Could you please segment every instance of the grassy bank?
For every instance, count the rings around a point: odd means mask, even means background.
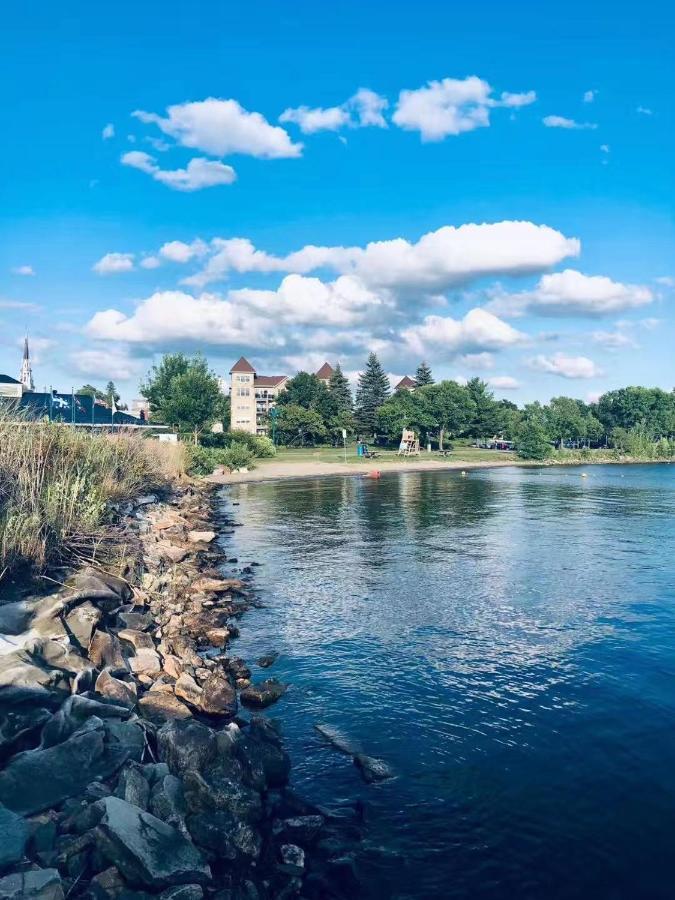
[[[94,434],[55,424],[17,421],[0,411],[0,576],[17,565],[28,564],[40,569],[55,560],[78,555],[86,556],[108,536],[111,503],[127,500],[141,493],[158,488],[170,478],[181,474],[181,449],[125,435]]]

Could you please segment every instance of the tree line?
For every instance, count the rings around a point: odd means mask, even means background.
[[[300,372],[288,381],[268,426],[277,443],[292,446],[326,443],[342,444],[343,428],[350,439],[357,437],[382,443],[398,444],[403,428],[413,428],[425,443],[429,442],[442,449],[450,439],[467,438],[482,442],[497,436],[514,442],[523,456],[543,459],[553,449],[607,447],[633,453],[662,441],[672,442],[675,435],[675,393],[656,388],[627,387],[605,393],[594,404],[566,396],[553,397],[548,404],[530,403],[521,408],[507,400],[495,398],[487,383],[476,376],[463,385],[450,379],[436,382],[428,365],[422,361],[415,374],[414,389],[391,390],[388,377],[376,355],[371,352],[358,380],[355,396],[338,363],[327,386],[313,374]],[[152,419],[190,431],[196,444],[204,431],[215,422],[229,423],[229,398],[223,395],[217,378],[202,357],[188,357],[181,353],[167,355],[151,371],[140,390],[149,403]]]

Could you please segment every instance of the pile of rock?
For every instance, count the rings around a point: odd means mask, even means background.
[[[358,832],[358,816],[353,810],[330,812],[306,804],[287,788],[290,764],[274,725],[262,716],[243,714],[238,703],[259,710],[280,699],[287,687],[272,677],[255,684],[244,661],[227,654],[228,641],[238,634],[237,620],[253,602],[249,568],[227,578],[214,527],[224,534],[233,524],[206,489],[189,488],[165,501],[150,495],[120,510],[120,524],[138,561],[126,580],[90,568],[74,574],[56,594],[23,599],[0,606],[0,898],[27,897],[56,900],[66,896],[134,900],[152,896],[175,900],[197,900],[203,896],[247,900],[262,898],[355,896],[358,892],[349,848]]]

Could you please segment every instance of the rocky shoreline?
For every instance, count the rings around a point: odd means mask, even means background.
[[[361,836],[361,811],[358,805],[329,810],[307,803],[288,787],[290,761],[274,721],[259,713],[281,697],[287,688],[273,678],[252,679],[247,663],[228,652],[242,616],[255,602],[252,565],[240,567],[215,539],[236,526],[212,485],[177,487],[168,497],[146,496],[119,510],[119,527],[133,561],[122,579],[90,567],[71,574],[54,594],[24,597],[0,605],[0,898],[131,900],[155,897],[171,900],[353,897],[360,895],[352,849]],[[274,664],[272,652],[258,661],[262,670]]]

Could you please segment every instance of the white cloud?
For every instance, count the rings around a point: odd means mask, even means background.
[[[517,294],[497,293],[488,305],[489,309],[499,315],[516,317],[529,313],[554,316],[581,315],[597,316],[616,313],[650,304],[654,298],[652,291],[645,286],[616,282],[605,276],[588,276],[576,270],[568,269],[560,272],[542,276],[534,290]]]
[[[640,105],[636,108],[636,112],[640,114],[648,116],[652,116],[653,114],[653,110],[649,108]]]
[[[24,301],[17,301],[4,299],[0,297],[0,309],[18,309],[33,313],[41,310],[40,306],[36,304]]]
[[[419,131],[423,142],[439,141],[450,135],[457,135],[490,125],[490,109],[497,106],[518,107],[534,102],[536,95],[533,91],[522,94],[503,92],[499,101],[492,97],[492,88],[489,83],[475,76],[462,79],[446,78],[440,81],[431,81],[417,90],[401,90],[393,117],[394,123],[403,129]]]
[[[283,346],[286,340],[284,326],[351,326],[386,307],[387,301],[369,290],[354,277],[342,276],[330,283],[297,275],[288,275],[276,291],[244,289],[229,292],[225,299],[216,294],[205,293],[196,297],[180,291],[157,292],[140,303],[130,316],[112,308],[96,313],[86,326],[88,336],[95,339],[151,344],[190,340],[211,344],[242,344],[248,346]],[[274,321],[275,327],[270,327],[270,321]]]
[[[157,125],[163,133],[173,138],[181,145],[221,157],[233,154],[243,154],[266,159],[299,157],[302,153],[302,144],[294,144],[289,135],[283,128],[271,125],[260,113],[247,111],[234,99],[209,98],[202,101],[185,103],[169,106],[165,118],[153,113],[138,110],[132,114],[144,123]]]
[[[164,244],[159,251],[159,255],[163,258],[170,261],[183,264],[188,262],[194,258],[204,256],[208,251],[208,246],[201,239],[197,239],[188,244],[184,242],[175,240]]]
[[[341,105],[326,108],[302,106],[295,108],[287,108],[279,117],[280,122],[297,124],[303,133],[310,134],[322,131],[337,131],[344,127],[352,128],[373,126],[386,128],[387,124],[382,112],[388,107],[388,101],[370,89],[360,88],[351,98]]]
[[[109,123],[104,126],[101,133],[102,140],[107,140],[112,139],[115,135],[115,129],[113,123]]]
[[[422,324],[411,326],[401,332],[401,336],[413,353],[423,357],[433,348],[451,353],[501,349],[519,344],[525,340],[525,335],[483,308],[473,308],[461,320],[433,315],[425,317]]]
[[[134,270],[134,253],[119,253],[115,252],[106,254],[93,265],[92,269],[99,274],[104,275],[122,273]]]
[[[594,130],[598,128],[597,124],[585,122],[581,123],[569,118],[556,115],[549,115],[542,119],[543,124],[549,128],[558,128],[572,130]]]
[[[201,158],[192,158],[185,169],[164,170],[159,167],[153,157],[142,151],[131,151],[122,155],[121,160],[122,164],[132,167],[152,176],[156,180],[175,190],[190,192],[209,187],[233,183],[236,179],[236,174],[233,168],[218,161]]]
[[[590,103],[594,102],[597,92],[596,90],[586,90],[583,95],[583,103]]]
[[[602,153],[608,154],[610,153],[610,149],[609,145],[605,144],[603,144],[599,146]]]
[[[521,387],[521,383],[516,379],[511,376],[493,376],[488,379],[489,386],[498,390],[516,390]]]
[[[138,360],[130,358],[125,349],[106,346],[105,348],[80,350],[70,354],[70,362],[74,369],[80,374],[101,379],[126,380],[134,378],[140,374],[142,363]]]
[[[342,106],[325,108],[312,108],[305,106],[294,108],[288,108],[279,116],[279,121],[283,123],[293,123],[298,125],[303,133],[310,134],[322,131],[337,131],[349,122],[350,116],[346,108]]]
[[[611,331],[606,331],[598,330],[591,333],[591,338],[593,342],[610,350],[628,349],[629,348],[635,349],[639,346],[631,335],[621,328]]]
[[[482,353],[467,354],[459,358],[459,363],[467,368],[480,371],[493,368],[495,364],[494,356],[488,352],[480,352]]]
[[[32,362],[38,364],[44,361],[47,352],[59,343],[53,339],[41,337],[31,336],[29,339],[30,351]],[[23,347],[24,342],[24,338],[22,337],[17,339],[15,343],[17,347]]]
[[[552,356],[538,355],[529,361],[530,367],[536,370],[570,379],[586,379],[599,376],[603,373],[592,360],[583,356],[570,356],[563,353],[557,353]]]
[[[139,266],[147,270],[153,270],[159,268],[162,262],[155,256],[147,256],[142,258],[139,264]]]
[[[35,276],[35,271],[31,265],[21,265],[11,269],[11,273],[15,275],[24,276]]]
[[[403,238],[369,243],[366,247],[322,247],[309,245],[284,257],[277,257],[258,249],[246,238],[216,239],[211,242],[212,255],[203,270],[184,280],[188,284],[202,286],[225,277],[229,271],[289,271],[301,274],[324,268],[347,274],[356,274],[366,285],[400,291],[422,291],[436,293],[486,275],[519,275],[545,270],[567,257],[580,254],[580,242],[575,238],[568,238],[550,227],[529,222],[505,221],[496,223],[468,224],[457,227],[447,226],[426,234],[414,244]]]
[[[660,276],[655,279],[656,283],[662,286],[669,288],[675,287],[675,278],[668,276]]]

